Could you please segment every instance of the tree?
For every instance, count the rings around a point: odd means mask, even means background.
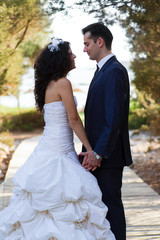
[[[127,21],[123,21],[123,25],[127,30],[127,35],[129,39],[132,46],[131,50],[135,53],[135,57],[131,64],[131,67],[134,72],[135,76],[133,82],[137,89],[144,92],[149,95],[158,103],[160,103],[159,93],[160,85],[160,40],[159,42],[160,36],[160,14],[159,16],[160,8],[160,1],[156,1],[152,0],[153,1],[143,1],[138,3],[137,11],[130,10],[130,15],[127,19]]]
[[[44,33],[44,29],[47,23],[47,18],[42,8],[45,1],[37,0],[1,0],[0,3],[0,95],[14,94],[16,95],[18,91],[18,87],[21,81],[20,76],[24,73],[25,69],[23,64],[24,60],[25,53],[24,48],[22,44],[23,43],[29,41],[37,45],[37,50],[39,49],[38,46],[43,33]],[[36,55],[36,52],[32,53]]]

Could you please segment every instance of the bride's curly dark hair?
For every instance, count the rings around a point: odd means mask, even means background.
[[[66,76],[69,71],[71,68],[71,59],[69,51],[70,43],[65,41],[65,42],[59,44],[58,46],[59,50],[57,51],[54,50],[53,52],[49,50],[48,45],[42,50],[40,54],[37,58],[34,65],[34,69],[35,85],[34,90],[36,106],[38,110],[43,111],[43,108],[45,100],[45,95],[46,89],[48,85],[52,80],[56,81],[62,77]]]

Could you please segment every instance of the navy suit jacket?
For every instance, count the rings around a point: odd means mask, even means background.
[[[101,167],[120,167],[132,164],[132,160],[130,148],[128,126],[129,100],[129,81],[127,72],[124,66],[119,62],[117,60],[115,56],[113,56],[105,63],[91,83],[89,89],[85,109],[85,127],[87,136],[90,143],[95,152],[103,156]],[[85,149],[83,146],[83,152]]]

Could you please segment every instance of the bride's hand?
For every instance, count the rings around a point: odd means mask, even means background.
[[[101,161],[102,160],[98,160],[96,159],[93,151],[86,151],[88,152],[84,152],[80,153],[81,156],[85,156],[84,157],[82,165],[85,169],[89,171],[90,170],[94,171],[94,169],[95,171],[97,167],[100,167]]]

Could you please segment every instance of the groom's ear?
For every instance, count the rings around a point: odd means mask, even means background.
[[[99,37],[97,40],[98,45],[101,49],[104,45],[104,41],[103,38]]]

